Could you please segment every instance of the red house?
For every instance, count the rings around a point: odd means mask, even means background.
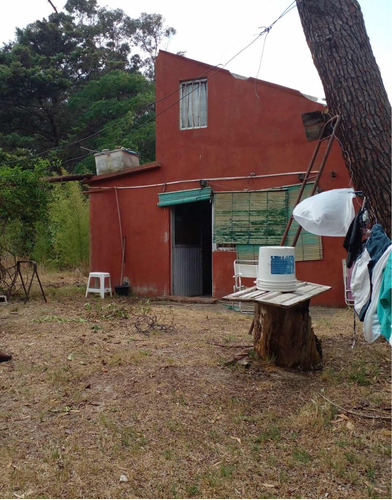
[[[316,144],[307,140],[302,119],[302,114],[323,110],[323,106],[295,90],[251,78],[244,78],[219,68],[166,52],[160,51],[156,64],[156,162],[143,165],[135,165],[111,172],[100,173],[88,181],[90,196],[90,266],[92,271],[110,272],[114,286],[128,277],[133,293],[143,296],[178,295],[187,296],[208,295],[219,298],[233,291],[233,263],[236,258],[257,258],[260,245],[279,245],[303,178]],[[303,231],[296,246],[296,279],[330,285],[331,290],[315,298],[312,303],[334,306],[344,305],[344,296],[341,261],[346,255],[342,246],[343,238],[319,237]],[[321,191],[349,186],[349,179],[339,146],[335,141],[319,184]],[[293,224],[285,244],[290,246],[295,229]]]

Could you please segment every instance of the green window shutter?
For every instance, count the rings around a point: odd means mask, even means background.
[[[205,188],[187,190],[172,192],[166,192],[157,194],[159,198],[158,207],[165,207],[175,205],[195,202],[199,201],[208,200],[211,198],[211,191],[212,193],[210,186]]]
[[[244,260],[258,260],[259,256],[259,249],[261,245],[238,245],[236,246],[237,254],[237,259]]]
[[[289,218],[294,207],[301,186],[297,185],[279,190],[244,192],[214,193],[214,227],[213,236],[215,244],[236,244],[238,259],[251,260],[258,259],[259,246],[279,246]],[[310,233],[302,229],[300,236],[296,245],[296,261],[321,260],[323,256],[321,237]],[[288,247],[293,240],[299,224],[294,219],[285,243]],[[305,188],[302,199],[304,199],[310,195],[313,184],[309,184]]]
[[[287,213],[287,190],[275,191],[256,192],[250,193],[250,214],[249,219],[250,233],[248,243],[252,244],[275,245],[279,245],[281,238],[282,231],[286,227]]]
[[[252,244],[263,245],[278,245],[286,225],[288,205],[287,190],[285,190],[219,193],[214,193],[214,242],[221,244],[239,244],[248,245]]]

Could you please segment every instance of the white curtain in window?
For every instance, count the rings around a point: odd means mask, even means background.
[[[200,81],[185,82],[181,84],[180,93],[180,128],[183,129],[207,127],[207,81],[205,80]]]

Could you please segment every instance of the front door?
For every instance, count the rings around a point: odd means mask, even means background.
[[[212,237],[211,204],[209,200],[176,205],[172,209],[172,295],[191,296],[211,295],[212,291]]]

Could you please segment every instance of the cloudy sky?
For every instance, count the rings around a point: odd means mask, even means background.
[[[269,26],[292,4],[292,0],[245,0],[230,4],[225,0],[200,0],[191,4],[178,0],[99,0],[99,4],[113,9],[120,8],[132,18],[139,17],[142,12],[163,14],[166,24],[175,28],[177,33],[163,49],[173,52],[183,51],[187,57],[213,65],[224,65],[226,69],[247,77],[255,77],[299,90],[304,93],[320,98],[324,96],[322,85],[313,64],[302,30],[296,8],[293,9],[274,25],[267,38],[261,37],[247,49],[241,51],[255,40],[263,27]],[[359,0],[363,12],[369,38],[388,93],[392,101],[392,24],[392,0]],[[6,42],[14,39],[16,27],[23,28],[30,23],[49,16],[53,10],[48,0],[12,0],[3,11],[0,20],[0,42]],[[66,2],[62,0],[51,0],[59,12]],[[230,63],[227,62],[240,52]]]

